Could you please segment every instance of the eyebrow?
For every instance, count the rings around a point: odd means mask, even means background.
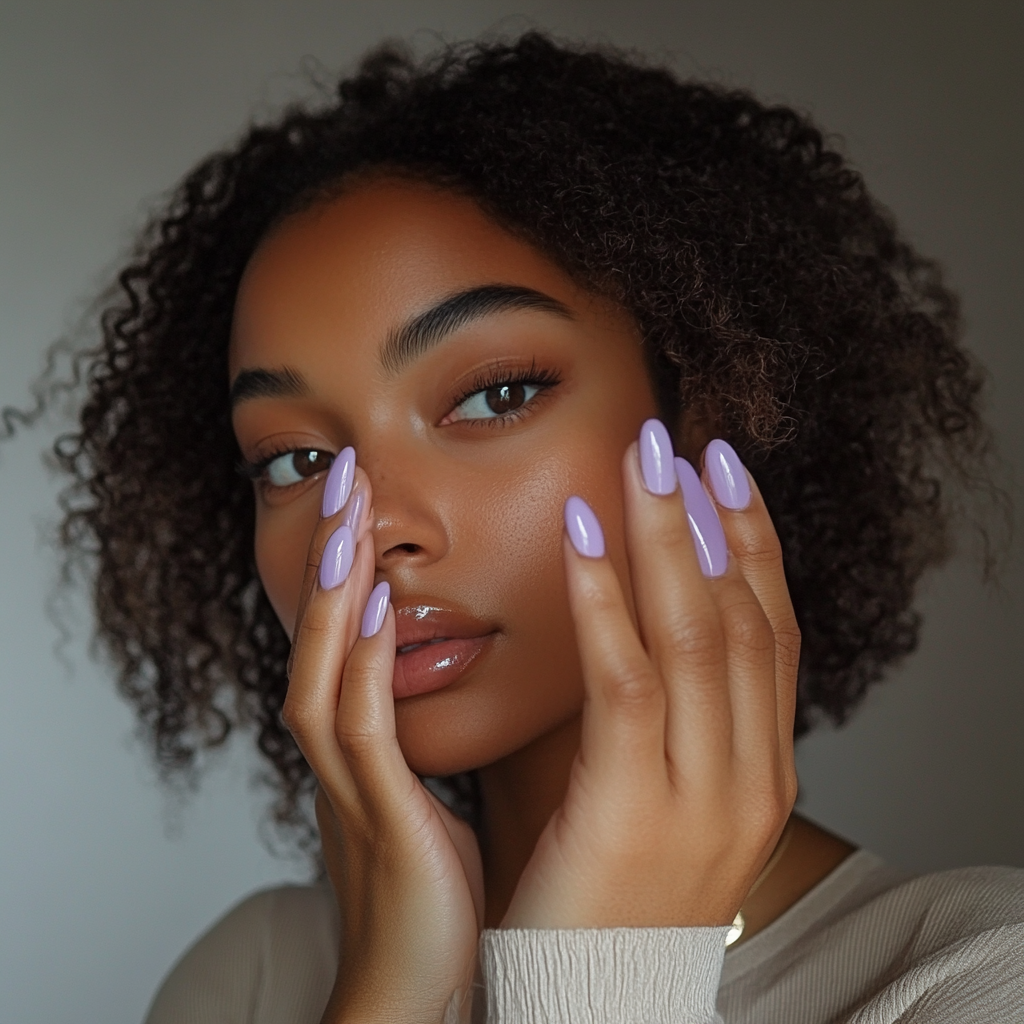
[[[255,369],[241,371],[232,383],[230,391],[230,405],[233,410],[239,403],[256,398],[280,398],[301,397],[309,394],[309,388],[302,376],[292,369],[286,367],[279,370]]]
[[[575,316],[565,304],[539,291],[521,286],[494,284],[471,288],[448,297],[389,333],[381,349],[380,361],[388,376],[395,375],[405,366],[422,355],[429,349],[471,322],[501,312],[520,310],[536,311],[574,321]]]

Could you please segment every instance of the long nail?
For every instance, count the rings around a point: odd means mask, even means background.
[[[349,507],[346,511],[342,521],[347,526],[353,531],[353,535],[357,532],[365,502],[365,488],[361,486],[356,488],[351,496]]]
[[[564,511],[565,523],[569,537],[576,551],[581,555],[598,559],[604,555],[605,549],[603,533],[595,514],[584,500],[576,496],[572,496],[566,500]]]
[[[732,446],[724,440],[716,439],[710,442],[705,450],[704,463],[708,483],[716,501],[725,508],[737,511],[747,508],[751,498],[750,486],[742,463]]]
[[[381,628],[385,619],[390,599],[390,586],[387,581],[383,581],[374,587],[369,596],[363,615],[361,627],[361,636],[367,638],[376,635]]]
[[[717,514],[694,469],[686,459],[675,457],[675,467],[687,513],[689,525],[704,577],[716,577],[725,573],[728,563],[728,551],[724,532]]]
[[[325,546],[319,569],[319,578],[321,587],[326,590],[333,589],[345,581],[352,567],[355,549],[353,531],[347,525],[340,525],[331,536]]]
[[[355,466],[355,453],[353,447],[345,447],[335,459],[329,471],[325,484],[322,502],[322,516],[326,518],[335,514],[343,507],[348,498],[352,488]]]
[[[646,489],[656,495],[669,495],[675,490],[676,482],[673,466],[673,447],[668,430],[659,419],[647,419],[641,427],[638,444],[642,476]]]

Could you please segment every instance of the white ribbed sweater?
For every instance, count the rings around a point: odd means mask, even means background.
[[[1024,871],[1007,868],[962,869],[907,879],[864,851],[852,855],[775,922],[736,949],[724,952],[725,928],[618,929],[567,931],[485,931],[481,939],[481,963],[488,1022],[495,1024],[901,1024],[1024,1024]],[[234,908],[183,956],[157,993],[146,1024],[317,1024],[334,980],[339,942],[337,911],[328,886],[285,887],[255,894]]]

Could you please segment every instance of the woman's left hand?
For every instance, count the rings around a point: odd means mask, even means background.
[[[736,458],[734,470],[740,478],[730,504],[742,504],[745,479],[751,483],[749,504],[740,511],[713,505],[689,465],[680,467],[686,509],[677,484],[671,494],[651,493],[644,480],[663,492],[673,482],[656,456],[672,457],[667,432],[649,422],[641,435],[646,471],[642,471],[636,443],[627,451],[623,465],[626,545],[636,624],[590,510],[575,498],[567,504],[567,525],[577,521],[590,535],[576,546],[564,537],[568,587],[585,680],[582,739],[565,800],[542,833],[501,925],[506,928],[584,928],[724,925],[731,922],[775,846],[791,812],[797,789],[793,752],[793,725],[800,637],[785,581],[779,542],[758,490]],[[698,556],[687,512],[704,538],[705,555]],[[717,454],[736,455],[718,443]],[[590,543],[590,557],[578,553]]]

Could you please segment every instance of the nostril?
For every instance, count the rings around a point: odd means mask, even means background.
[[[411,543],[404,543],[396,545],[389,549],[389,553],[399,551],[411,554],[417,554],[421,549],[419,545]]]

